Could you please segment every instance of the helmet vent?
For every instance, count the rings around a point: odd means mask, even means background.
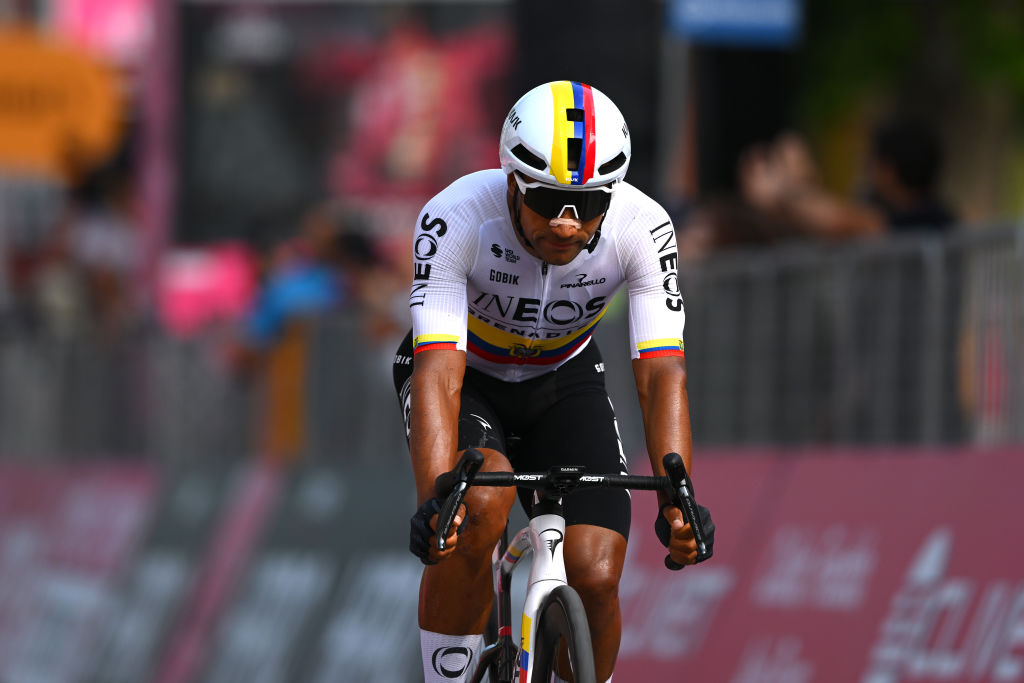
[[[584,122],[584,110],[576,108],[567,108],[566,111],[566,116],[568,121],[577,122]]]
[[[614,171],[621,167],[626,161],[626,155],[621,151],[618,155],[609,161],[601,165],[598,170],[599,175],[604,175]]]
[[[582,140],[578,138],[567,138],[567,160],[568,170],[573,171],[579,171],[579,161],[582,149]]]
[[[530,167],[543,171],[547,165],[543,159],[531,152],[521,143],[511,149],[511,154]]]

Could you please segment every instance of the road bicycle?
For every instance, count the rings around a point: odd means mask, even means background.
[[[566,579],[563,551],[565,527],[561,498],[577,489],[602,487],[641,490],[662,490],[668,494],[672,503],[683,511],[684,518],[693,530],[698,550],[698,562],[711,556],[693,495],[693,488],[680,455],[668,453],[663,460],[667,476],[649,476],[614,474],[589,475],[580,467],[555,467],[544,473],[478,472],[485,457],[476,449],[467,449],[453,470],[438,477],[434,485],[437,496],[445,501],[439,514],[437,529],[437,549],[444,550],[457,511],[470,486],[520,487],[534,490],[533,509],[527,526],[518,531],[510,543],[507,525],[492,554],[496,625],[491,627],[470,682],[480,683],[487,674],[491,683],[550,683],[562,640],[566,643],[570,668],[576,683],[596,683],[590,629],[581,599]],[[512,636],[511,597],[512,574],[518,563],[532,552],[533,558],[523,604],[520,641],[517,648]],[[677,570],[683,567],[666,556],[665,563],[669,569]]]

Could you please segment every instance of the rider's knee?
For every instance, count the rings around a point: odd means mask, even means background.
[[[609,602],[615,600],[618,596],[618,587],[621,574],[612,570],[607,564],[603,565],[599,563],[574,573],[570,580],[571,583],[584,602]]]
[[[475,555],[489,555],[505,527],[512,507],[516,499],[516,490],[512,487],[485,487],[481,486],[472,488],[467,495],[465,503],[467,508],[466,533],[460,535],[459,546],[463,551]],[[500,453],[481,448],[486,458],[482,471],[513,471],[508,462]]]
[[[566,542],[565,558],[567,577],[570,583],[577,591],[585,602],[597,602],[613,601],[617,596],[625,558],[625,539],[616,533],[597,527],[576,526],[569,528],[567,535],[572,543]]]
[[[479,495],[467,497],[466,505],[467,509],[466,532],[459,538],[460,547],[480,553],[490,553],[505,527],[513,500],[499,494],[510,489],[495,489],[486,490]],[[474,493],[481,492],[482,487],[474,489]]]

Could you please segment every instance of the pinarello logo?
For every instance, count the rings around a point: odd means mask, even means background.
[[[587,280],[588,275],[586,273],[576,274],[577,282],[565,283],[561,284],[561,288],[566,288],[587,287],[599,285],[606,282],[606,278],[603,277],[595,279]]]
[[[432,667],[437,674],[445,678],[452,679],[460,678],[468,669],[472,659],[472,654],[469,648],[460,646],[439,648],[432,655]]]
[[[556,529],[546,529],[539,534],[541,538],[551,553],[553,559],[558,545],[563,542],[563,534]],[[545,534],[551,534],[546,538]]]

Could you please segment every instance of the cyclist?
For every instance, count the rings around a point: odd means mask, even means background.
[[[663,475],[661,456],[678,451],[691,469],[691,442],[682,333],[685,320],[677,276],[677,252],[673,225],[662,207],[623,180],[632,154],[629,131],[617,106],[599,90],[578,82],[556,81],[533,88],[517,101],[504,121],[499,146],[501,168],[464,175],[429,201],[420,214],[414,237],[414,276],[410,297],[413,328],[395,356],[395,383],[405,415],[419,506],[411,521],[410,549],[426,564],[420,587],[419,619],[425,681],[461,680],[479,649],[492,604],[490,556],[515,499],[514,489],[473,488],[460,511],[447,549],[439,555],[433,539],[439,505],[433,486],[436,476],[452,468],[464,448],[476,447],[486,456],[482,471],[541,471],[552,465],[582,465],[592,472],[626,472],[627,465],[604,380],[604,362],[591,336],[619,285],[628,286],[633,366],[653,471]],[[591,627],[598,681],[611,679],[621,637],[621,617],[617,592],[625,558],[631,509],[626,491],[596,489],[573,492],[563,500],[567,525],[563,550],[568,579],[583,600]],[[697,545],[679,510],[662,499],[656,528],[671,557],[680,564],[694,563]],[[714,530],[705,507],[700,510],[710,537]]]

